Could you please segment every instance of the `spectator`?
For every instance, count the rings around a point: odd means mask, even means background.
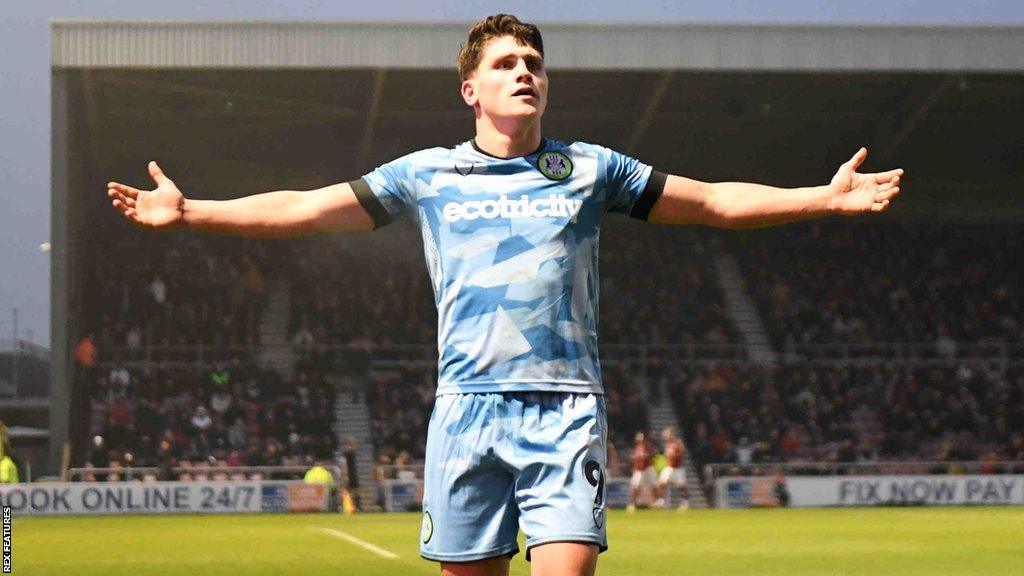
[[[0,422],[0,484],[14,484],[19,482],[18,469],[16,464],[12,456],[12,451],[7,428],[1,420]]]
[[[163,439],[160,443],[157,452],[157,479],[161,481],[168,481],[173,479],[173,469],[177,462],[175,456],[171,443],[167,439]]]
[[[735,449],[736,455],[736,462],[741,465],[748,465],[752,462],[754,449],[754,446],[751,445],[746,437],[741,437]]]
[[[210,396],[210,407],[213,412],[223,417],[231,409],[233,400],[231,394],[223,388],[219,388]]]
[[[125,339],[125,343],[133,357],[137,357],[139,352],[141,351],[143,337],[141,328],[136,325],[131,328],[127,333]]]
[[[237,417],[234,422],[228,430],[228,444],[235,449],[240,449],[245,447],[247,438],[247,432],[243,417]]]
[[[940,356],[949,359],[956,357],[957,353],[957,343],[950,337],[949,332],[944,323],[938,325],[938,337],[936,341],[936,350]]]
[[[715,430],[711,437],[710,442],[712,453],[712,457],[719,461],[725,461],[727,456],[732,451],[732,443],[731,438],[725,428],[719,425]]]
[[[224,388],[229,384],[231,375],[230,371],[222,363],[217,362],[212,369],[209,376],[211,386],[215,390],[220,390]]]
[[[789,507],[790,501],[790,494],[786,484],[785,478],[781,472],[777,472],[774,481],[774,490],[773,488],[774,495],[779,506],[784,508]]]
[[[104,438],[98,435],[93,437],[92,444],[87,461],[88,467],[96,469],[105,469],[110,467],[110,459],[109,452],[106,447]],[[102,481],[106,479],[106,472],[102,473],[95,473],[94,477],[96,481]]]
[[[225,462],[226,466],[233,467],[238,467],[244,465],[244,460],[242,454],[237,450],[232,450],[229,454]]]
[[[293,344],[298,347],[302,348],[311,346],[316,342],[313,333],[309,330],[307,322],[303,321],[301,328],[296,332],[293,338]]]
[[[90,332],[80,340],[76,346],[74,354],[75,360],[80,367],[86,370],[90,370],[96,365],[97,357],[97,349],[93,341],[93,336]]]
[[[791,457],[796,455],[802,449],[803,445],[799,432],[795,426],[792,426],[787,429],[780,442],[780,447],[783,455]]]
[[[127,369],[120,365],[115,365],[110,371],[108,375],[108,383],[111,389],[115,391],[116,395],[123,397],[128,394],[128,390],[131,383],[131,377]]]
[[[167,297],[167,292],[166,285],[159,275],[155,275],[151,281],[149,287],[154,303],[161,307],[166,303]]]
[[[190,421],[193,429],[196,433],[204,433],[209,429],[213,422],[205,406],[198,405]]]

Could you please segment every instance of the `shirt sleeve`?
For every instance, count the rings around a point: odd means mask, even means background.
[[[414,153],[387,163],[366,174],[360,179],[349,183],[361,205],[372,218],[375,230],[399,218],[416,214],[415,181],[415,172]]]
[[[663,191],[667,176],[663,173],[654,170],[649,166],[633,158],[608,149],[602,149],[605,155],[606,181],[606,211],[627,214],[631,217],[646,220],[652,207]]]

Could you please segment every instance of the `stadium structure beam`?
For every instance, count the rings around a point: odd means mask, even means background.
[[[667,69],[797,71],[1024,71],[1024,28],[1007,26],[923,26],[692,24],[646,25],[575,24],[542,23],[550,68],[636,70]],[[457,46],[464,42],[468,23],[298,22],[152,22],[57,20],[52,23],[52,67],[57,68],[391,68],[453,68]]]
[[[954,76],[950,75],[945,78],[916,109],[910,117],[891,138],[885,138],[886,144],[879,155],[884,158],[894,158],[895,153],[898,148],[921,122],[926,118],[929,111],[957,81]]]
[[[72,345],[69,324],[71,320],[70,239],[70,206],[72,165],[69,123],[69,79],[66,74],[54,73],[52,77],[51,124],[52,128],[51,147],[51,328],[51,376],[49,410],[50,441],[47,468],[51,474],[60,471],[64,444],[69,437],[72,378],[73,365],[71,361]]]
[[[626,146],[626,150],[634,151],[646,132],[661,104],[667,91],[675,77],[675,72],[671,70],[662,73],[645,109],[638,119],[636,125]]]
[[[360,143],[356,166],[360,170],[367,168],[372,148],[374,135],[380,111],[383,92],[386,80],[387,72],[385,68],[378,68],[374,73],[373,83],[363,132]]]

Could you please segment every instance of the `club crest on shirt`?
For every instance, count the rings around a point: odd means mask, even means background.
[[[546,178],[558,181],[563,180],[569,177],[573,170],[573,165],[570,159],[566,154],[556,151],[550,151],[542,154],[538,157],[537,166],[540,171]]]
[[[473,173],[475,167],[475,163],[471,163],[467,166],[461,166],[457,163],[455,163],[454,166],[456,172],[463,176],[467,176]]]
[[[428,543],[432,537],[433,531],[433,527],[431,515],[428,511],[424,511],[421,530],[421,538],[423,543]]]

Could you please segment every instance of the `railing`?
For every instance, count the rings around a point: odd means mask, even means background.
[[[375,469],[376,474],[375,478],[375,482],[382,482],[388,480],[403,480],[407,481],[418,480],[422,480],[425,467],[423,463],[417,463],[402,466],[390,465],[378,465]],[[621,462],[616,466],[608,469],[608,477],[615,478],[628,478],[631,474],[630,464],[627,462]]]
[[[918,363],[941,363],[970,360],[997,361],[1004,366],[1012,360],[1024,360],[1024,343],[1002,342],[971,344],[957,344],[952,352],[942,350],[934,343],[897,343],[856,344],[846,343],[812,344],[793,345],[786,350],[783,356],[786,362],[797,361],[801,362],[816,361],[839,362],[852,364],[890,360]]]
[[[210,344],[194,344],[190,345],[148,345],[135,348],[125,346],[100,348],[98,355],[102,364],[117,364],[127,367],[140,366],[186,365],[201,365],[219,361],[226,361],[238,356],[256,358],[261,348],[256,345],[219,346]]]
[[[248,479],[278,479],[282,476],[302,476],[312,467],[308,466],[176,466],[169,469],[171,475],[178,479],[185,475],[191,476],[193,480],[198,475],[207,476],[209,480],[227,479],[238,479],[238,475],[243,475]],[[94,482],[139,481],[156,480],[160,472],[159,467],[89,467],[69,468],[68,479],[73,482]],[[335,465],[322,466],[331,473],[335,481],[335,486],[344,486],[344,476],[342,467]],[[224,478],[215,478],[222,474]]]
[[[895,361],[916,365],[929,364],[945,364],[962,361],[977,361],[996,362],[1003,368],[1013,361],[1024,361],[1024,343],[1000,342],[973,344],[958,344],[954,354],[943,353],[935,343],[896,343],[857,344],[841,343],[791,345],[780,357],[784,363],[801,362],[852,365],[866,365]],[[253,345],[223,346],[198,344],[169,346],[148,345],[137,348],[122,347],[106,347],[100,350],[100,360],[103,364],[138,365],[198,365],[227,360],[238,356],[254,358],[270,347]],[[603,344],[600,348],[601,362],[634,362],[642,374],[650,360],[697,365],[721,362],[750,362],[746,347],[738,344],[713,345],[701,344],[657,345],[639,344]],[[424,344],[352,346],[348,345],[315,345],[307,346],[284,344],[293,354],[311,353],[341,357],[350,354],[368,354],[375,367],[401,366],[411,362],[433,367],[437,361],[437,346]]]
[[[724,476],[769,476],[780,472],[785,475],[839,476],[949,474],[976,474],[993,475],[1024,474],[1024,461],[966,461],[887,461],[883,462],[789,462],[752,464],[746,465],[721,463],[717,464],[708,464],[703,467],[705,487],[712,489],[717,478]],[[418,463],[402,466],[388,465],[376,467],[375,483],[390,480],[401,480],[410,481],[423,479],[424,465]],[[617,466],[608,470],[608,478],[630,478],[632,466],[627,462],[620,462]]]
[[[429,367],[437,364],[437,349],[436,344],[412,344],[378,345],[365,345],[288,345],[293,354],[311,353],[321,355],[333,354],[337,357],[341,357],[347,354],[360,355],[369,355],[375,365],[386,367],[403,365],[410,362],[423,364]]]
[[[991,475],[1024,473],[1024,461],[880,461],[878,462],[791,462],[748,464],[744,465],[723,463],[707,464],[703,467],[705,486],[713,486],[715,479],[724,476],[766,476],[781,473],[785,475],[851,476],[874,475],[966,474],[978,474]]]
[[[643,344],[608,344],[600,346],[600,358],[602,362],[611,361],[637,361],[644,365],[651,359],[658,359],[664,361],[679,361],[689,363],[696,363],[726,361],[745,361],[749,359],[746,346],[737,344],[714,345],[710,344],[651,345]]]

